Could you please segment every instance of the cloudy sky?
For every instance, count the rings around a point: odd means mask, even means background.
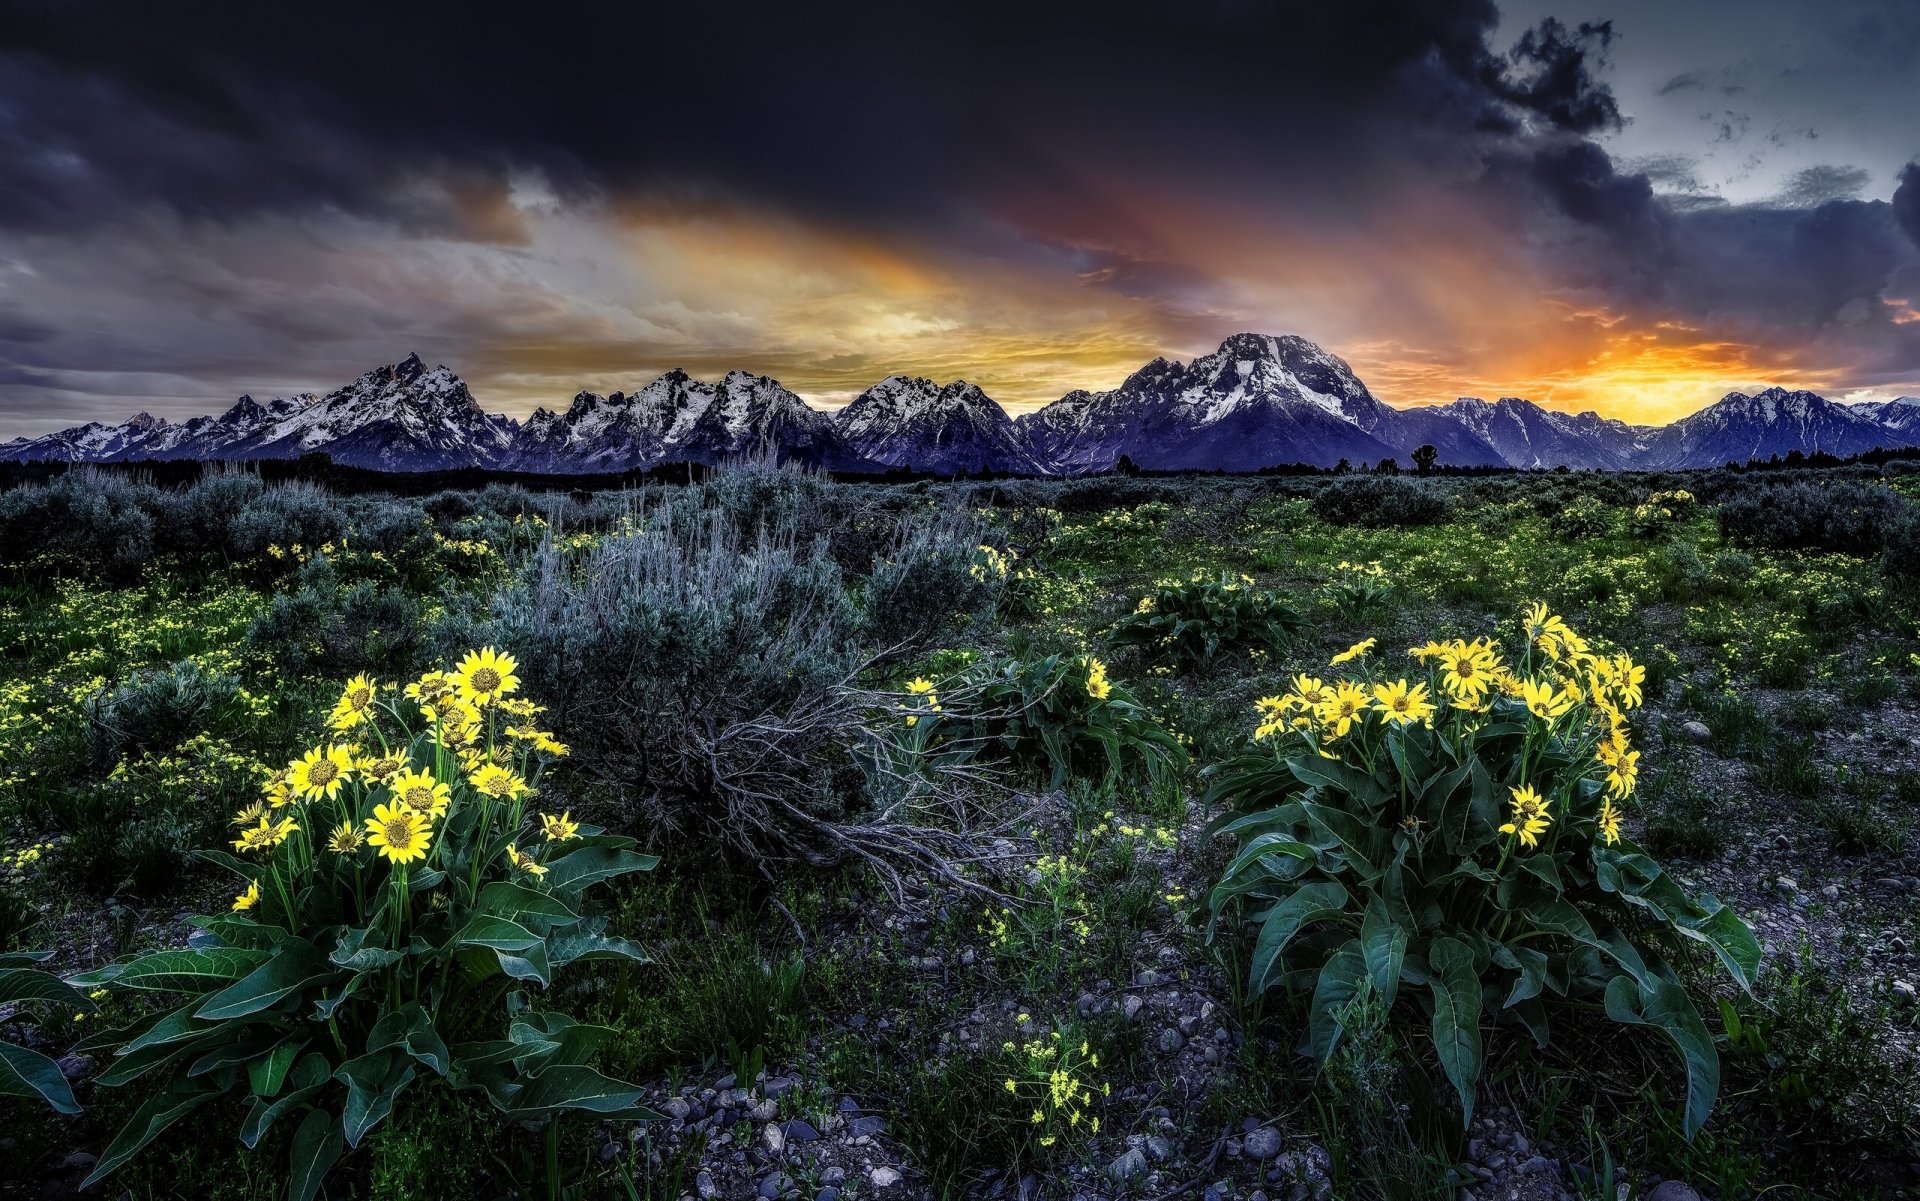
[[[224,407],[235,395],[325,390],[411,351],[456,369],[486,406],[520,415],[584,389],[631,389],[673,365],[712,376],[738,366],[773,375],[818,404],[837,404],[892,371],[974,380],[1016,411],[1080,387],[1109,388],[1152,356],[1190,357],[1238,330],[1302,333],[1347,358],[1380,398],[1399,405],[1508,394],[1645,421],[1669,420],[1735,389],[1781,383],[1853,399],[1920,392],[1920,5],[1900,0],[1578,0],[1347,0],[1339,5],[1236,0],[678,5],[568,19],[558,12],[342,2],[302,6],[0,0],[0,439],[145,409],[177,418]]]

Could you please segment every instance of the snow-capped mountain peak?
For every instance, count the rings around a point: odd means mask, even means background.
[[[975,383],[892,374],[834,413],[819,412],[772,378],[736,369],[712,384],[672,369],[631,392],[579,392],[563,410],[539,408],[523,425],[482,409],[455,372],[411,354],[324,395],[300,394],[261,402],[244,394],[221,414],[177,422],[142,412],[115,426],[96,421],[0,445],[0,459],[99,462],[178,458],[254,460],[323,452],[343,463],[395,471],[480,466],[540,472],[623,472],[673,462],[715,463],[759,454],[844,471],[1075,473],[1110,469],[1125,459],[1146,469],[1247,470],[1294,463],[1371,465],[1387,458],[1410,464],[1414,448],[1432,444],[1443,467],[1685,468],[1820,452],[1843,457],[1880,447],[1920,446],[1920,396],[1849,405],[1783,386],[1733,393],[1666,427],[1635,426],[1591,412],[1563,413],[1514,396],[1396,409],[1376,399],[1344,360],[1299,336],[1241,333],[1187,363],[1156,357],[1108,392],[1077,390],[1015,421]]]

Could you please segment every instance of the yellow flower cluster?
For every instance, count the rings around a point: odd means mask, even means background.
[[[454,802],[451,782],[415,766],[404,750],[390,747],[377,722],[381,711],[394,703],[381,697],[396,691],[364,674],[349,680],[330,712],[329,726],[337,733],[358,739],[377,738],[378,746],[353,740],[314,747],[265,779],[262,800],[245,807],[232,819],[240,834],[231,844],[242,853],[268,853],[302,830],[301,818],[311,804],[331,805],[342,820],[332,827],[325,846],[336,855],[351,856],[367,845],[393,864],[408,864],[429,857],[436,823],[447,816]],[[470,789],[488,800],[517,803],[532,792],[527,780],[509,767],[513,755],[494,739],[495,726],[503,724],[502,737],[550,756],[565,755],[567,747],[532,723],[543,708],[512,696],[520,687],[514,658],[490,647],[468,653],[451,673],[427,672],[402,691],[434,725],[439,744],[453,753]],[[356,821],[340,807],[345,788],[355,782],[386,792],[369,815]],[[560,843],[578,836],[578,825],[568,815],[541,815],[547,840]],[[515,866],[536,876],[546,870],[514,847],[508,857]],[[259,900],[257,890],[236,900],[236,908],[249,908]],[[497,712],[505,723],[489,719]]]
[[[1030,1101],[1030,1124],[1040,1129],[1036,1140],[1041,1148],[1053,1147],[1062,1137],[1081,1132],[1097,1136],[1101,1118],[1090,1110],[1096,1098],[1111,1096],[1111,1084],[1096,1080],[1099,1057],[1083,1037],[1076,1050],[1057,1029],[1043,1037],[1003,1042],[1002,1049],[1012,1062],[1012,1069],[1002,1085],[1007,1093]],[[1025,1027],[1032,1019],[1023,1013],[1016,1020]]]
[[[1414,722],[1430,724],[1436,709],[1427,683],[1399,679],[1367,685],[1353,681],[1336,681],[1331,685],[1302,673],[1293,680],[1293,690],[1286,695],[1261,698],[1255,703],[1262,720],[1255,732],[1255,740],[1264,740],[1289,729],[1313,733],[1321,742],[1342,738],[1376,712],[1387,724],[1402,725]]]
[[[923,677],[917,677],[907,683],[906,690],[909,695],[908,706],[924,709],[927,713],[940,713],[942,708],[933,682]],[[905,719],[905,724],[910,728],[916,726],[920,719],[918,714],[910,712]]]
[[[979,561],[970,566],[969,571],[972,578],[980,581],[1008,579],[1013,562],[1019,557],[1012,551],[1002,551],[990,545],[980,544],[977,548],[980,557]]]
[[[1104,663],[1096,658],[1088,657],[1084,660],[1087,670],[1086,690],[1089,697],[1095,700],[1105,700],[1110,694],[1111,688]]]
[[[1462,721],[1476,721],[1502,699],[1520,703],[1549,735],[1565,735],[1604,772],[1604,796],[1593,827],[1608,845],[1619,842],[1622,815],[1618,806],[1636,787],[1641,753],[1630,746],[1627,713],[1643,704],[1646,669],[1624,654],[1602,654],[1541,602],[1526,609],[1520,627],[1527,643],[1519,671],[1502,657],[1499,644],[1489,638],[1436,640],[1409,649],[1409,655],[1429,670],[1429,680],[1324,680],[1304,674],[1295,677],[1287,694],[1258,699],[1255,739],[1264,741],[1287,733],[1305,737],[1324,758],[1341,758],[1334,748],[1376,718],[1385,726],[1433,725],[1442,712],[1438,699]],[[1554,824],[1553,802],[1525,782],[1509,787],[1511,819],[1500,828],[1531,851]],[[1376,645],[1370,638],[1333,657],[1334,665],[1362,660]]]

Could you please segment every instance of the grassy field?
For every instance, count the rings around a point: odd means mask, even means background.
[[[1920,525],[1907,463],[1878,468],[1670,475],[1192,478],[848,486],[765,469],[628,494],[345,496],[223,473],[175,491],[92,472],[0,494],[0,951],[52,953],[0,967],[12,1071],[1,1196],[60,1195],[107,1168],[109,1195],[411,1197],[1661,1197],[1900,1197],[1920,1191],[1920,917]],[[452,787],[408,864],[365,844],[400,768]],[[1345,679],[1356,698],[1349,727],[1314,702]],[[511,688],[469,656],[486,647],[511,656]],[[338,750],[346,786],[316,784],[312,764]]]

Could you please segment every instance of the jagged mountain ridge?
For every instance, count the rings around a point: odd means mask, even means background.
[[[0,445],[0,460],[117,461],[286,458],[321,450],[345,464],[401,471],[477,466],[558,474],[626,471],[675,462],[711,463],[758,455],[847,472],[1078,474],[1110,470],[1125,460],[1145,469],[1242,471],[1291,464],[1410,462],[1414,448],[1431,444],[1443,465],[1613,469],[1701,467],[1799,452],[1850,455],[1873,449],[1920,445],[1920,397],[1846,406],[1809,392],[1770,388],[1752,395],[1736,392],[1666,427],[1635,426],[1590,412],[1567,414],[1515,397],[1396,409],[1375,398],[1344,361],[1302,337],[1239,334],[1188,363],[1155,358],[1109,392],[1078,391],[1015,419],[974,384],[892,374],[837,411],[819,411],[771,378],[737,370],[710,384],[675,369],[631,392],[579,393],[564,411],[539,409],[523,423],[482,410],[461,380],[444,365],[428,370],[417,355],[366,373],[341,390],[258,401],[245,395],[224,413],[177,423],[143,413],[118,426],[96,422]]]

